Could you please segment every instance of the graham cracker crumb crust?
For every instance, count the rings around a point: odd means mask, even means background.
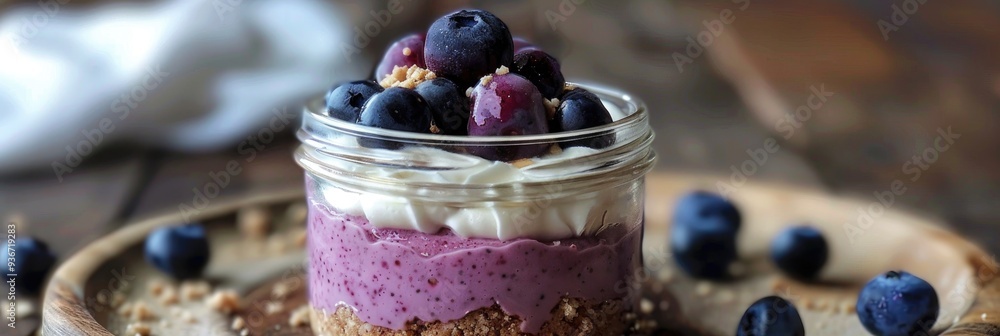
[[[427,322],[416,320],[409,322],[403,330],[393,330],[365,323],[356,316],[351,308],[343,306],[332,312],[310,308],[312,330],[318,335],[422,335],[441,336],[462,335],[466,336],[485,335],[519,336],[528,335],[520,331],[520,318],[506,314],[497,304],[470,312],[458,320],[446,322],[435,321]],[[543,326],[538,335],[579,335],[616,336],[621,335],[635,322],[628,319],[621,300],[612,300],[597,302],[575,298],[564,298],[553,310],[550,318]]]

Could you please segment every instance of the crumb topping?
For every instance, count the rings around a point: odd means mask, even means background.
[[[143,302],[139,302],[132,305],[131,314],[131,319],[141,321],[151,319],[155,317],[155,315],[151,309]]]
[[[402,54],[405,56],[410,56],[412,54],[412,50],[408,47],[406,47],[402,50]]]
[[[491,74],[487,74],[480,79],[480,85],[485,87],[486,86],[492,81],[493,77],[493,75]]]
[[[159,279],[155,279],[150,282],[147,287],[148,287],[149,292],[152,296],[157,297],[161,294],[166,285],[163,281]]]
[[[555,115],[556,111],[561,103],[558,98],[554,98],[550,99],[543,99],[543,104],[545,107],[548,119],[552,119]]]
[[[380,85],[385,88],[396,87],[401,87],[410,89],[414,89],[419,84],[425,81],[437,78],[435,73],[429,70],[420,67],[416,65],[409,66],[411,67],[395,66],[393,72],[380,81]]]
[[[515,166],[517,168],[523,168],[531,165],[534,163],[532,159],[522,158],[524,159],[519,159],[512,162],[511,161],[511,165]]]
[[[179,302],[178,296],[176,290],[172,287],[169,286],[162,289],[160,294],[157,298],[162,305],[167,306],[175,304]]]
[[[221,290],[215,292],[212,296],[208,298],[207,304],[214,309],[225,314],[230,314],[240,309],[240,299],[236,292],[231,290]]]
[[[240,209],[237,214],[237,221],[241,234],[245,237],[255,239],[261,239],[267,236],[270,226],[270,218],[271,216],[267,208],[258,206],[253,206]]]
[[[474,89],[473,87],[468,87],[470,88],[467,88],[465,93],[466,95],[466,97],[471,97],[473,95]]]
[[[510,71],[508,67],[502,65],[497,69],[495,70],[495,74],[498,75],[504,75],[509,73]]]
[[[553,155],[556,155],[562,153],[563,150],[562,149],[558,144],[553,144],[549,149],[549,153]]]
[[[280,313],[284,308],[283,303],[280,301],[270,301],[265,303],[265,313],[268,315],[272,315],[278,313]]]
[[[293,234],[293,240],[294,244],[298,247],[305,247],[307,243],[307,237],[308,239],[307,230],[303,229],[297,229]]]
[[[288,324],[293,327],[302,327],[309,326],[311,322],[310,309],[308,305],[302,305],[294,310],[291,314],[289,318]]]
[[[208,294],[210,290],[210,286],[207,282],[203,281],[186,281],[180,285],[181,298],[186,301],[192,301],[204,298]]]
[[[238,316],[233,319],[231,326],[231,330],[238,331],[242,329],[246,326],[245,320],[241,317]]]
[[[143,323],[135,323],[127,325],[127,334],[132,335],[136,335],[145,336],[150,335],[151,331],[151,327]]]
[[[131,308],[131,304],[126,302],[122,305],[121,305],[117,311],[118,314],[122,316],[128,316],[130,315],[132,310]]]

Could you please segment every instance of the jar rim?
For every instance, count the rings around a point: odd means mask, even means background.
[[[477,146],[505,146],[563,142],[598,137],[621,128],[648,122],[648,112],[645,104],[639,99],[616,89],[595,85],[567,82],[567,84],[585,89],[602,98],[612,98],[626,105],[622,112],[625,116],[606,125],[579,130],[530,135],[490,136],[475,136],[420,133],[383,129],[350,122],[330,117],[325,114],[325,105],[323,97],[314,98],[305,105],[303,116],[303,126],[298,137],[304,142],[308,139],[317,140],[301,132],[309,133],[305,126],[310,123],[312,127],[323,126],[326,130],[353,136],[393,141],[406,144],[440,144]]]
[[[598,96],[606,106],[613,105],[626,115],[607,125],[576,131],[532,135],[479,137],[426,134],[378,129],[332,118],[323,114],[324,104],[320,97],[306,105],[301,128],[297,134],[302,144],[295,154],[297,162],[309,173],[319,175],[343,188],[419,198],[426,197],[431,190],[436,197],[459,196],[455,201],[486,200],[493,201],[553,197],[545,187],[554,183],[565,184],[561,191],[568,193],[597,189],[642,177],[653,165],[656,157],[651,147],[653,136],[645,106],[640,100],[616,90],[596,86],[573,84],[588,90]],[[441,155],[359,146],[361,140],[376,139],[436,151],[445,148],[471,146],[521,146],[558,143],[604,137],[615,134],[612,144],[599,149],[587,148],[579,155],[537,157],[538,161],[517,170],[521,176],[531,175],[531,179],[442,181],[412,180],[400,179],[398,173],[405,175],[420,172],[439,177],[445,172],[456,173],[484,169],[478,156],[443,150]],[[459,191],[452,193],[436,193],[445,190]]]

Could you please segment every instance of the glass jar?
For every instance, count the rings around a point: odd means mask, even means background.
[[[603,100],[615,120],[612,124],[585,130],[537,135],[490,137],[453,136],[392,131],[353,124],[325,116],[322,99],[308,103],[298,135],[302,143],[295,156],[304,170],[309,209],[308,238],[310,299],[314,331],[333,334],[358,325],[396,330],[419,327],[424,331],[446,323],[487,323],[492,330],[514,322],[522,333],[535,333],[558,327],[552,316],[565,309],[607,316],[591,316],[613,335],[625,330],[624,313],[635,308],[626,288],[642,266],[641,252],[644,200],[644,177],[656,159],[651,147],[653,136],[644,104],[627,95],[607,89],[585,86]],[[489,161],[471,154],[485,150],[513,151],[530,146],[546,146],[548,154],[512,162]],[[569,143],[603,143],[603,148],[557,146]],[[505,316],[493,325],[488,316]]]

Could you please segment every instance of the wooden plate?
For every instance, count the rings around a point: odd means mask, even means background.
[[[642,323],[661,335],[732,335],[745,307],[762,296],[777,294],[794,300],[811,335],[866,335],[853,312],[855,296],[861,284],[877,274],[892,269],[905,269],[933,283],[942,303],[942,315],[934,329],[948,335],[1000,335],[1000,282],[995,261],[977,247],[941,228],[940,223],[870,202],[840,198],[798,188],[747,183],[731,195],[743,210],[745,221],[739,240],[741,255],[747,260],[736,267],[744,274],[733,282],[716,283],[694,280],[675,269],[666,246],[668,219],[676,197],[695,188],[715,190],[716,177],[667,174],[651,174],[648,179],[647,217],[644,253],[647,271],[636,276],[643,282]],[[137,302],[143,302],[154,317],[142,322],[156,335],[240,334],[232,328],[234,318],[215,311],[201,298],[165,304],[150,292],[150,282],[169,280],[143,262],[141,247],[144,237],[155,228],[182,222],[179,212],[131,224],[81,250],[57,270],[48,286],[44,304],[41,331],[43,335],[101,335],[124,334],[135,319],[118,311],[134,311]],[[235,200],[217,200],[197,215],[209,230],[213,255],[206,277],[212,287],[232,289],[240,293],[243,307],[237,315],[245,322],[240,327],[252,335],[310,335],[308,327],[290,327],[289,314],[305,303],[304,250],[299,244],[305,229],[301,188]],[[800,284],[779,276],[766,261],[766,248],[772,236],[786,224],[808,222],[824,231],[834,252],[822,276],[823,284]],[[275,229],[264,238],[248,239],[234,223],[240,209],[271,212]],[[858,221],[859,210],[872,218]]]

